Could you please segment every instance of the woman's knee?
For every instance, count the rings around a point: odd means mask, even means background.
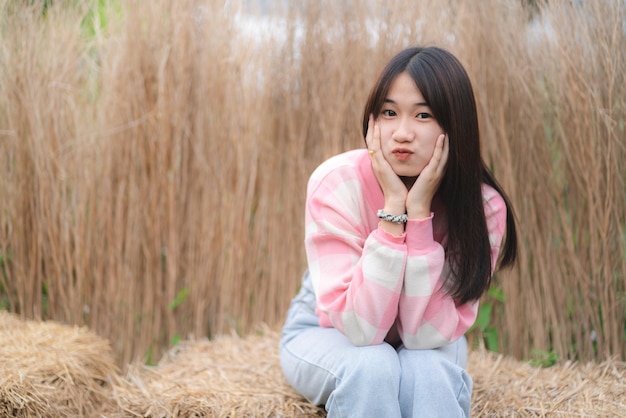
[[[400,366],[395,349],[387,344],[373,346],[359,347],[353,347],[349,354],[344,351],[344,360],[337,379],[337,386],[330,396],[326,405],[329,416],[347,416],[370,417],[400,416],[398,397],[401,377]]]
[[[459,358],[450,351],[432,350],[411,350],[401,349],[398,354],[402,370],[402,375],[400,391],[400,400],[404,410],[412,410],[418,405],[423,405],[426,400],[434,407],[433,411],[446,411],[447,416],[465,416],[469,415],[470,402],[472,389],[472,379],[464,369],[465,363],[459,364]]]
[[[299,392],[317,404],[323,404],[331,393],[337,389],[344,390],[367,391],[377,387],[382,383],[391,388],[398,388],[400,379],[400,366],[395,349],[387,344],[373,346],[357,347],[351,344],[347,338],[334,329],[317,327],[300,333],[294,338],[283,338],[280,345],[280,363],[287,381]]]
[[[431,350],[413,350],[401,349],[398,353],[399,362],[402,369],[403,378],[406,382],[415,380],[427,382],[424,384],[432,386],[432,382],[441,382],[441,384],[449,384],[455,387],[459,384],[467,383],[469,377],[465,371],[465,363],[464,359],[459,359],[460,356],[450,351],[443,351],[439,349]]]
[[[372,346],[354,347],[349,353],[345,353],[345,358],[348,360],[343,363],[342,379],[348,379],[366,384],[366,382],[386,383],[394,386],[399,385],[401,371],[401,367],[396,350],[391,346],[386,344]]]

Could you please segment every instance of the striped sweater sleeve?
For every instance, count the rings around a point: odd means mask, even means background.
[[[305,244],[310,274],[317,301],[316,309],[322,326],[332,326],[344,333],[355,345],[369,345],[381,343],[394,323],[398,313],[398,308],[403,282],[407,252],[404,237],[394,237],[379,228],[370,233],[364,229],[362,217],[368,215],[362,211],[360,183],[357,178],[351,178],[349,170],[335,170],[327,174],[319,181],[310,181],[307,195]]]
[[[475,321],[478,309],[478,301],[473,301],[460,305],[442,289],[442,277],[449,273],[443,247],[433,239],[432,216],[428,219],[408,221],[406,230],[408,255],[405,281],[399,304],[399,332],[405,347],[413,349],[427,349],[439,347],[450,343],[461,337]],[[483,184],[482,193],[491,250],[491,272],[495,271],[500,247],[506,226],[506,205],[502,197],[491,187]]]
[[[367,229],[365,219],[372,209],[363,204],[361,183],[351,170],[326,170],[321,177],[314,174],[310,180],[307,195],[305,244],[310,273],[317,300],[316,310],[320,319],[320,326],[336,327],[355,345],[380,344],[395,325],[406,348],[432,348],[444,345],[458,339],[476,319],[477,301],[459,306],[441,289],[440,280],[445,268],[444,249],[433,238],[432,218],[409,221],[405,234],[399,237],[387,233],[381,228]],[[504,224],[502,210],[503,202],[495,191],[485,205],[495,266]]]

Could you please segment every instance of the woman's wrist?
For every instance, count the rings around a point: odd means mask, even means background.
[[[409,219],[423,219],[429,217],[431,213],[430,204],[426,205],[427,204],[418,204],[407,207],[407,214]]]
[[[404,202],[389,202],[385,201],[385,205],[382,210],[384,211],[382,212],[392,215],[402,215],[407,213],[406,211],[406,207]]]
[[[422,210],[417,210],[409,211],[407,214],[409,219],[415,220],[416,219],[424,219],[430,217],[431,213],[430,210],[420,209]]]
[[[404,222],[395,222],[391,219],[397,219],[406,214],[406,209],[403,203],[399,204],[386,202],[385,206],[382,211],[378,211],[377,216],[381,219],[380,223],[380,227],[385,231],[395,236],[400,236],[404,233],[405,227]],[[381,216],[381,213],[385,215],[386,216]]]

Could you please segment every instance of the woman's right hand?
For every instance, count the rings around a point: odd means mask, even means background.
[[[384,195],[385,199],[385,207],[382,209],[387,213],[395,215],[400,215],[406,213],[406,203],[408,191],[406,187],[400,178],[393,170],[391,166],[385,158],[381,146],[381,133],[380,128],[371,114],[368,123],[368,129],[366,137],[366,141],[371,158],[373,170]]]

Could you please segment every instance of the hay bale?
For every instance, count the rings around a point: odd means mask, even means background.
[[[472,416],[491,417],[615,417],[626,416],[626,363],[613,360],[598,364],[592,363],[582,364],[567,362],[547,368],[532,367],[530,364],[485,351],[471,351],[468,362],[468,370],[474,380],[474,389],[472,401]]]
[[[119,378],[108,341],[97,336],[85,328],[71,327],[52,322],[24,321],[5,311],[0,311],[0,416],[31,417],[93,416],[105,408],[106,404],[111,403],[112,380]]]
[[[279,331],[266,329],[244,338],[236,336],[222,336],[212,340],[185,341],[167,354],[157,366],[149,367],[139,363],[130,364],[126,378],[120,377],[114,364],[109,343],[84,328],[70,327],[51,322],[22,321],[14,315],[0,311],[0,416],[31,417],[87,416],[130,417],[324,417],[325,411],[309,403],[288,386],[281,373],[278,356]],[[563,363],[549,368],[535,368],[526,363],[485,351],[470,351],[468,369],[475,382],[472,406],[472,417],[519,417],[558,416],[608,417],[623,416],[626,409],[626,364],[618,361],[608,361],[598,364]]]
[[[235,336],[222,336],[214,340],[186,341],[177,346],[155,368],[139,364],[131,365],[124,385],[116,388],[115,395],[120,410],[106,415],[112,418],[125,416],[160,417],[306,417],[325,416],[323,409],[313,406],[291,389],[283,378],[278,359],[278,332],[265,329],[258,334],[242,338]]]
[[[123,386],[116,388],[115,395],[119,410],[108,417],[135,416],[154,417],[324,417],[324,411],[311,405],[293,391],[285,381],[280,370],[277,348],[280,334],[276,331],[264,330],[261,334],[242,338],[235,336],[222,336],[213,341],[187,341],[177,347],[156,368],[133,364]],[[468,368],[475,381],[472,408],[472,417],[509,417],[564,416],[611,417],[622,416],[626,410],[626,364],[615,361],[583,365],[568,363],[547,368],[535,368],[526,363],[485,351],[471,351]]]

